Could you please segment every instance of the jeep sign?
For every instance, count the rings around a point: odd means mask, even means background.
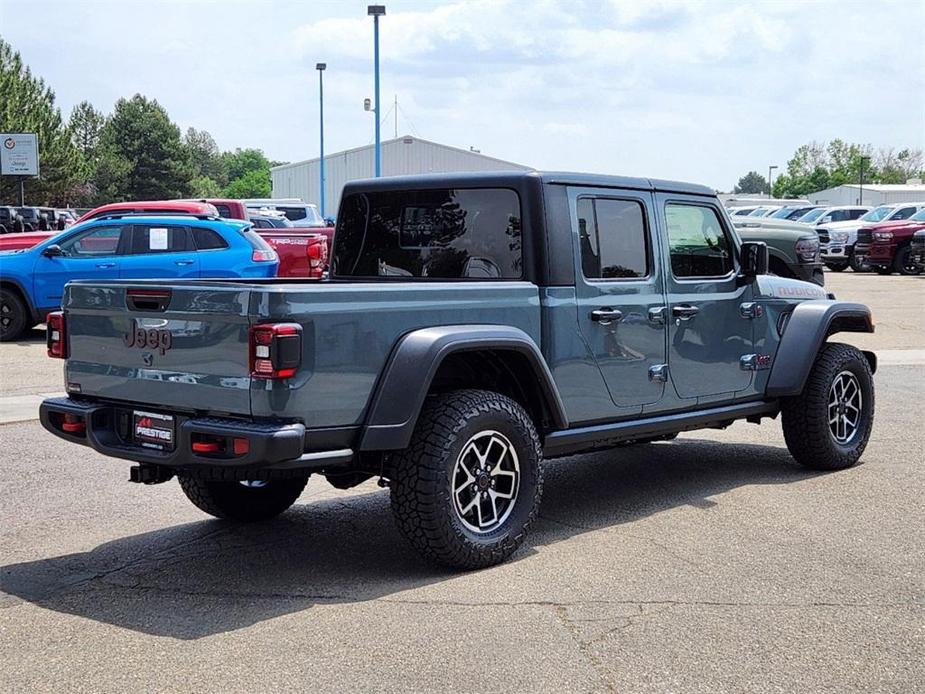
[[[14,176],[39,176],[38,146],[36,133],[17,134],[0,134],[0,174]]]

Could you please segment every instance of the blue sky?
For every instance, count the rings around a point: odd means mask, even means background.
[[[400,105],[399,131],[537,167],[682,179],[728,189],[750,168],[766,173],[768,164],[784,165],[795,148],[811,140],[843,139],[887,147],[925,147],[925,2],[918,0],[887,2],[679,2],[672,0],[631,0],[396,2],[385,0],[388,14],[381,21],[383,114],[397,93]],[[222,148],[258,146],[274,159],[295,161],[318,155],[317,61],[325,62],[326,150],[332,152],[373,142],[373,116],[363,111],[363,98],[372,96],[372,22],[362,1],[185,0],[0,0],[0,33],[53,88],[65,113],[84,98],[108,113],[116,99],[139,92],[160,101],[179,125],[209,130]],[[392,117],[383,126],[384,137],[393,134]]]

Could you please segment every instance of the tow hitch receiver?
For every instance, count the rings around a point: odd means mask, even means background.
[[[174,472],[168,468],[160,465],[150,464],[141,464],[130,467],[130,477],[129,481],[133,483],[140,483],[150,485],[163,483],[168,481],[173,478]]]

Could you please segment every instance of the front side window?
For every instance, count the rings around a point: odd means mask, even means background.
[[[706,206],[680,203],[668,203],[665,208],[665,214],[669,245],[669,251],[673,275],[679,278],[700,277],[723,277],[733,270],[732,246],[714,209]]]
[[[452,279],[519,279],[522,275],[522,238],[520,204],[518,193],[508,189],[435,189],[408,191],[391,191],[352,194],[343,201],[334,240],[334,275],[342,277],[390,277]]]
[[[118,249],[123,227],[119,225],[114,225],[95,228],[74,236],[62,242],[60,246],[63,255],[69,257],[91,257],[115,255]]]
[[[578,203],[578,224],[583,276],[589,279],[644,278],[649,273],[646,230],[644,210],[641,204],[635,201],[600,198],[579,198]]]
[[[914,207],[906,207],[898,210],[892,215],[890,216],[889,220],[903,220],[907,219],[913,215],[918,210]]]
[[[131,248],[131,254],[153,254],[188,251],[193,249],[190,243],[186,226],[136,225],[133,230]]]

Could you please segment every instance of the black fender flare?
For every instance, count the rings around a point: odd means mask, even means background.
[[[839,332],[859,332],[874,333],[874,328],[870,309],[863,304],[829,300],[810,300],[798,304],[791,313],[780,342],[769,377],[766,394],[772,397],[786,397],[801,393],[816,357],[829,335]],[[877,362],[875,353],[865,350],[864,354],[870,364],[872,371],[876,371]]]
[[[547,364],[534,340],[526,332],[514,327],[495,325],[455,325],[418,329],[404,335],[395,346],[380,378],[373,396],[359,446],[359,450],[395,450],[407,447],[424,401],[439,366],[448,355],[463,351],[486,351],[514,352],[527,359],[543,397],[543,406],[550,420],[557,429],[567,428],[568,422],[562,401]]]

